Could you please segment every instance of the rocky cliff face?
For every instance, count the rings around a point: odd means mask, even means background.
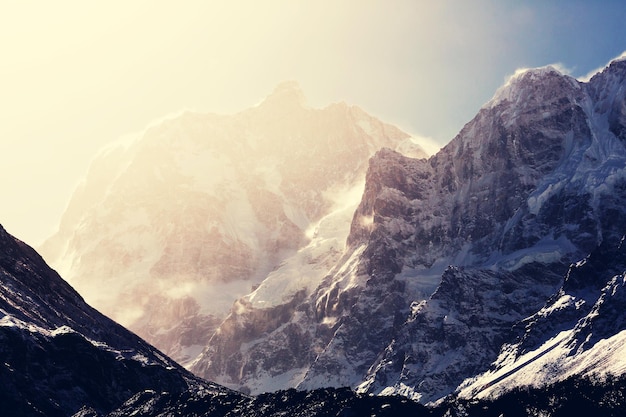
[[[183,363],[194,357],[205,345],[216,327],[227,314],[234,300],[248,293],[287,257],[311,242],[310,230],[327,214],[343,206],[346,192],[362,185],[369,157],[381,147],[412,146],[407,134],[368,115],[359,108],[341,103],[314,110],[305,105],[303,95],[295,83],[288,82],[278,86],[272,95],[257,106],[230,116],[187,112],[154,125],[133,140],[110,148],[95,159],[84,183],[77,189],[62,220],[59,232],[42,245],[41,252],[93,305],[139,334]],[[412,145],[415,152],[421,152],[418,145]]]
[[[268,308],[240,301],[193,365],[193,371],[241,389],[261,390],[268,387],[296,385],[302,388],[325,386],[352,386],[369,393],[401,393],[428,403],[453,392],[464,380],[485,370],[498,358],[501,346],[515,342],[520,323],[539,310],[559,291],[571,263],[580,260],[604,243],[615,246],[626,230],[623,218],[626,150],[622,139],[626,60],[617,60],[585,84],[548,67],[526,71],[511,78],[447,146],[428,160],[410,159],[390,150],[379,151],[370,162],[363,197],[353,217],[345,250],[314,291],[289,298],[279,305]],[[599,277],[601,288],[611,278]]]
[[[426,401],[433,401],[453,391],[464,378],[477,372],[495,359],[502,344],[514,339],[513,326],[544,305],[560,284],[569,264],[592,251],[604,241],[614,245],[621,238],[626,225],[616,217],[626,198],[621,190],[625,172],[626,153],[622,142],[605,123],[605,116],[596,112],[593,91],[601,77],[582,84],[547,67],[521,74],[499,92],[448,146],[430,160],[438,181],[433,189],[451,190],[450,198],[440,199],[432,208],[441,208],[442,215],[431,228],[431,219],[415,216],[406,223],[417,225],[413,238],[416,250],[407,249],[411,265],[429,264],[421,251],[438,259],[448,257],[448,263],[464,268],[447,269],[435,294],[415,306],[408,319],[394,335],[384,354],[370,370],[360,389],[372,392],[401,392]],[[624,62],[615,62],[605,71],[604,78],[623,71]]]
[[[188,415],[235,416],[274,416],[278,415],[309,416],[345,415],[418,416],[432,414],[424,407],[401,398],[377,398],[356,394],[348,389],[337,390],[327,389],[310,392],[297,392],[293,390],[252,398],[199,379],[136,336],[87,305],[80,296],[27,245],[10,235],[0,225],[0,351],[2,358],[0,369],[0,414],[4,416],[59,416],[92,417]]]

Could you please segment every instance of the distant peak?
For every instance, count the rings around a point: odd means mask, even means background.
[[[620,67],[626,64],[626,50],[618,56],[612,59],[605,65],[595,69],[589,72],[585,75],[578,77],[578,80],[582,82],[588,82],[594,77],[606,71],[610,67]]]
[[[301,89],[299,84],[297,81],[293,80],[288,80],[280,83],[275,87],[273,94],[278,94],[286,92],[296,92],[301,93]]]
[[[273,104],[280,104],[285,105],[292,104],[296,104],[300,106],[304,106],[306,99],[297,81],[290,80],[279,83],[274,90],[262,103],[262,105]]]

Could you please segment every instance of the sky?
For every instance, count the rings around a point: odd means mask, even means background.
[[[516,69],[558,64],[577,78],[601,67],[626,50],[626,1],[465,1],[373,0],[319,1],[209,1],[111,0],[107,2],[0,0],[0,163],[1,187],[0,222],[9,232],[35,247],[54,233],[71,196],[100,148],[127,135],[140,132],[153,121],[186,109],[230,115],[259,103],[281,81],[294,80],[300,84],[309,106],[322,108],[338,100],[357,105],[367,112],[418,137],[428,138],[441,146],[451,140]]]

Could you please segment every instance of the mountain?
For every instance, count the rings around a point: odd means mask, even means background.
[[[193,390],[205,392],[207,397],[228,396],[236,398],[240,395],[195,377],[141,339],[87,305],[78,293],[71,288],[58,274],[47,266],[43,260],[32,248],[10,235],[0,225],[0,350],[2,358],[0,369],[0,413],[4,416],[69,416],[85,408],[100,413],[107,413],[118,407],[136,393],[148,390],[175,394]]]
[[[233,115],[222,115],[186,112],[153,125],[132,140],[112,146],[95,158],[85,180],[75,192],[62,218],[58,232],[42,245],[40,252],[92,305],[131,329],[181,363],[190,361],[206,346],[211,335],[228,313],[235,300],[251,291],[274,269],[314,241],[314,228],[329,215],[359,201],[369,157],[382,147],[397,147],[417,155],[426,156],[407,134],[368,115],[357,107],[339,103],[318,110],[306,106],[303,94],[295,82],[287,82],[277,86],[274,92],[258,105]],[[335,248],[342,251],[347,233],[345,229]]]
[[[201,393],[190,391],[180,394],[145,392],[135,396],[106,416],[111,417],[135,416],[140,417],[162,417],[176,415],[190,416],[235,417],[272,417],[279,416],[302,417],[323,417],[332,416],[353,417],[366,416],[395,417],[408,416],[415,417],[438,416],[442,413],[434,413],[422,405],[402,397],[382,397],[356,394],[348,388],[338,389],[327,388],[306,392],[293,389],[272,393],[267,393],[244,401],[225,398],[217,399]],[[79,415],[73,417],[88,417]]]
[[[76,292],[52,270],[32,248],[10,235],[0,226],[0,349],[3,363],[0,367],[0,413],[4,416],[54,416],[97,417],[189,415],[265,417],[283,415],[306,417],[337,415],[346,417],[367,415],[388,416],[433,416],[456,415],[467,410],[480,410],[481,415],[500,415],[499,411],[517,408],[550,411],[551,415],[565,415],[573,409],[610,416],[623,414],[624,380],[610,380],[601,385],[569,380],[550,387],[547,392],[508,393],[503,396],[506,402],[454,400],[429,409],[405,398],[396,396],[373,396],[355,393],[349,389],[320,389],[307,392],[290,390],[248,397],[196,378],[142,340],[88,306]],[[571,395],[579,393],[582,388],[585,395]]]
[[[35,250],[9,234],[0,225],[0,351],[2,358],[0,369],[0,415],[9,417],[53,416],[97,417],[185,415],[236,416],[264,417],[286,415],[308,417],[333,415],[430,416],[425,407],[398,397],[378,398],[356,394],[348,389],[326,389],[307,392],[285,391],[252,398],[197,378],[141,339],[87,305],[78,293],[47,265]]]
[[[503,388],[496,395],[534,381],[538,384],[557,382],[569,376],[585,376],[595,369],[602,375],[624,373],[620,359],[623,316],[619,308],[624,271],[620,247],[626,231],[624,211],[626,200],[626,60],[618,58],[587,82],[581,82],[550,67],[526,70],[512,77],[444,149],[428,159],[414,159],[384,148],[370,160],[363,196],[353,215],[345,249],[335,256],[313,290],[281,293],[270,277],[257,290],[267,284],[278,301],[264,306],[255,292],[240,298],[191,367],[195,373],[250,393],[293,386],[305,389],[327,386],[350,386],[363,393],[400,394],[430,404],[458,391],[471,399],[484,389]]]

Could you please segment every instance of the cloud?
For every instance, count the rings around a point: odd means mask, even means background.
[[[425,152],[429,155],[434,155],[446,144],[442,144],[434,139],[430,137],[414,135],[412,135],[411,140],[423,148]]]

